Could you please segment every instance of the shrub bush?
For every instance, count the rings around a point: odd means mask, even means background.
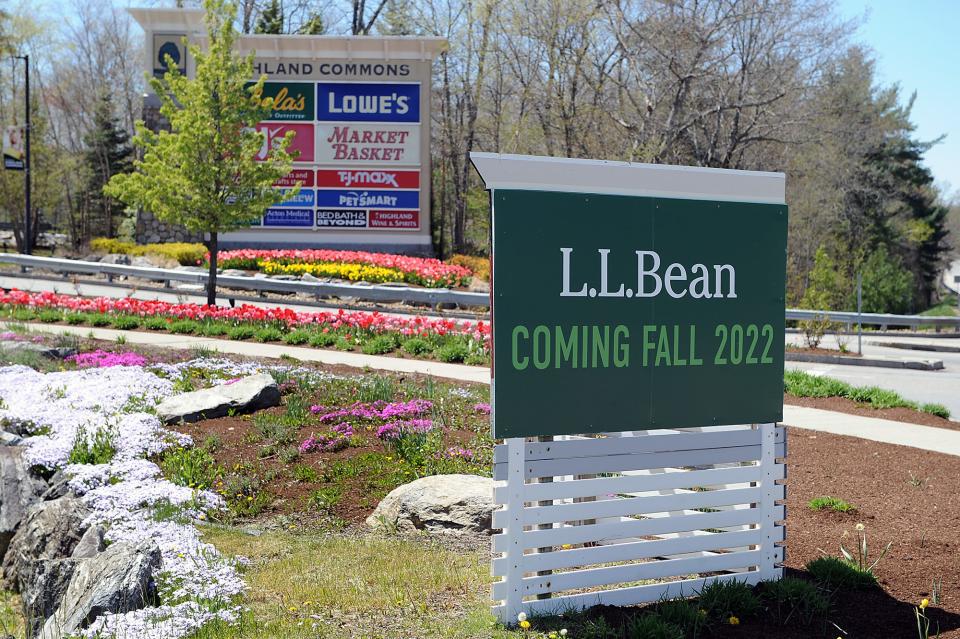
[[[149,255],[156,255],[177,261],[180,265],[198,265],[205,259],[206,249],[203,244],[175,242],[138,245],[134,243],[111,238],[96,238],[90,241],[90,247],[92,251],[100,253],[108,253],[138,256]]]
[[[317,332],[310,336],[309,340],[309,344],[314,347],[328,347],[335,343],[338,337],[333,333],[329,333]]]
[[[477,277],[483,280],[490,281],[490,259],[485,257],[473,256],[458,254],[448,259],[447,263],[457,266],[461,266],[467,268]]]
[[[232,340],[245,340],[253,338],[257,334],[257,330],[253,327],[248,325],[241,325],[229,329],[227,333],[227,337]]]
[[[164,455],[160,463],[164,476],[173,483],[198,490],[210,489],[222,475],[224,470],[216,463],[214,458],[206,448],[181,448],[172,449]]]
[[[290,332],[283,336],[282,341],[287,344],[294,345],[300,345],[308,342],[312,334],[305,330],[299,329]]]
[[[115,432],[109,428],[101,428],[91,435],[84,427],[80,427],[77,431],[68,460],[69,464],[105,464],[111,461],[116,454],[115,439]]]
[[[265,327],[255,332],[254,336],[257,341],[262,343],[280,341],[284,335],[280,330],[272,327]]]
[[[944,419],[949,419],[951,414],[948,408],[941,404],[933,403],[927,403],[920,406],[920,410]]]
[[[450,342],[440,347],[436,352],[437,359],[443,362],[452,363],[459,362],[463,362],[469,354],[469,350],[466,345],[459,342]]]
[[[843,513],[852,512],[856,511],[856,507],[842,499],[828,496],[822,496],[810,500],[807,505],[811,510],[818,511],[827,509]]]
[[[121,330],[132,330],[140,327],[141,321],[139,318],[128,315],[116,315],[111,320],[112,327]]]
[[[181,320],[170,323],[169,327],[170,331],[177,334],[190,334],[198,332],[199,324],[191,320]]]
[[[714,582],[705,586],[698,594],[700,608],[704,609],[711,618],[725,620],[732,616],[742,619],[756,615],[760,608],[760,603],[751,586],[741,581],[730,581]]]
[[[396,341],[392,335],[378,335],[362,343],[361,352],[366,354],[377,355],[388,353],[396,349]]]
[[[425,339],[414,337],[403,342],[402,346],[402,350],[407,353],[416,356],[425,354],[431,351],[432,349],[431,345]]]

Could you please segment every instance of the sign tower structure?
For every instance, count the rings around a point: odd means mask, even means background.
[[[262,97],[274,98],[275,105],[270,117],[257,127],[265,134],[265,148],[291,131],[296,134],[289,150],[298,154],[290,174],[275,185],[279,190],[300,183],[299,197],[268,210],[247,229],[221,235],[222,248],[337,248],[421,254],[432,253],[430,218],[430,119],[432,60],[447,46],[444,38],[395,36],[330,36],[245,34],[238,37],[237,54],[256,52],[252,82],[266,74]],[[164,74],[163,60],[170,54],[183,74],[193,76],[195,64],[183,42],[205,46],[206,38],[202,10],[138,8],[128,10],[145,31],[145,71],[156,76]],[[143,239],[154,241],[169,239],[160,225],[154,225],[154,238],[141,222]],[[157,101],[156,96],[145,96],[145,116]]]

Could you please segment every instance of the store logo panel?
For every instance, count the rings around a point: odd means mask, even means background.
[[[353,122],[377,122],[420,123],[420,83],[381,84],[377,83],[341,83],[319,82],[317,86],[317,120],[322,121]]]

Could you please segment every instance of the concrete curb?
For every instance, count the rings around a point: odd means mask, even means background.
[[[926,359],[867,357],[851,357],[839,355],[831,355],[800,353],[787,350],[785,356],[786,361],[793,361],[814,363],[848,365],[921,370],[940,370],[944,368],[942,360]]]
[[[937,352],[960,353],[960,346],[955,346],[935,344],[904,342],[883,342],[871,341],[866,343],[875,346],[912,350]]]

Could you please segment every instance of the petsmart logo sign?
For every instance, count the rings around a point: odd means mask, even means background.
[[[317,121],[345,121],[415,123],[420,122],[420,83],[395,84],[351,83],[331,83],[319,82],[317,86]]]

